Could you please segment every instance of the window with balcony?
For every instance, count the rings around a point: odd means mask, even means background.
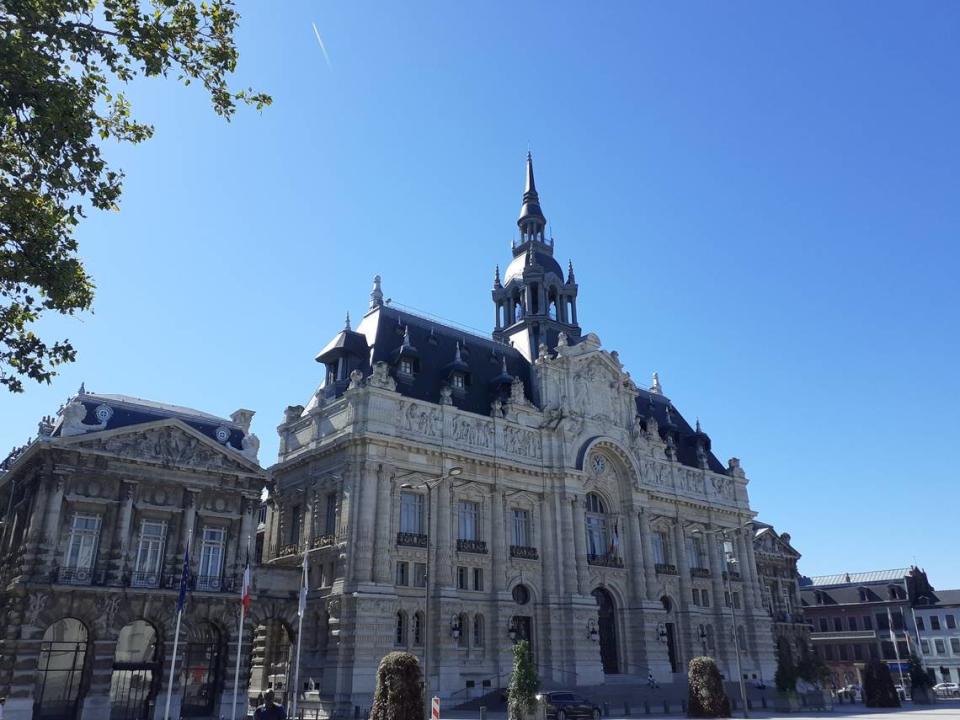
[[[849,630],[854,631],[858,631],[857,618],[854,616],[849,616],[848,619],[848,626]]]
[[[158,587],[160,583],[160,575],[162,567],[162,559],[166,530],[166,522],[145,520],[141,522],[140,533],[136,558],[131,584],[137,587]]]
[[[867,615],[862,618],[863,630],[873,630],[873,625],[871,616]]]
[[[479,515],[479,504],[471,501],[460,501],[458,506],[459,526],[459,530],[458,539],[462,540],[475,541],[479,539],[478,529]]]
[[[98,515],[75,513],[71,522],[71,529],[63,565],[59,574],[59,579],[63,582],[82,584],[88,584],[92,582],[100,525],[100,519]]]
[[[929,641],[925,639],[921,639],[920,643],[921,649],[922,654],[926,655],[930,655],[930,648]]]
[[[686,538],[686,542],[687,560],[691,569],[696,569],[705,568],[706,564],[702,538],[694,536]]]
[[[656,564],[664,565],[669,563],[668,545],[668,541],[666,533],[662,531],[658,531],[653,534],[653,545],[654,559]]]
[[[207,527],[203,529],[196,583],[197,590],[218,591],[221,587],[224,556],[225,536],[225,530],[221,528]]]
[[[610,550],[607,538],[607,531],[606,508],[601,498],[596,493],[591,493],[586,496],[586,509],[585,518],[587,541],[587,550],[588,556],[605,556]]]
[[[839,632],[843,630],[842,619],[838,617],[834,617],[833,622],[834,630]]]
[[[916,626],[918,630],[923,631],[925,630],[925,624],[924,617],[918,615],[916,618]]]
[[[424,496],[420,494],[411,492],[401,492],[400,497],[400,532],[408,534],[419,535],[424,534],[423,512],[424,504]]]
[[[324,534],[332,536],[336,534],[336,517],[337,493],[328,493],[326,497],[325,506],[325,517]]]
[[[530,547],[532,544],[531,540],[529,511],[524,509],[513,509],[512,545],[518,547]]]
[[[819,628],[820,632],[828,632],[828,623],[826,618],[819,618]]]
[[[960,655],[960,638],[954,637],[950,639],[951,650],[954,655]]]

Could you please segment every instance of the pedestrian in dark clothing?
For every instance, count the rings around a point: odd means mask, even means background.
[[[264,703],[256,709],[254,716],[254,720],[287,720],[287,715],[284,706],[274,703],[274,691],[268,690],[264,697]]]

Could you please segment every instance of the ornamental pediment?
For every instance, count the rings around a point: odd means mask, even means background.
[[[629,383],[629,379],[619,366],[619,362],[607,353],[600,351],[596,351],[589,354],[570,358],[567,379],[569,410],[586,418],[592,418],[620,424],[624,416],[625,407],[632,402],[633,393],[628,391],[625,384]]]
[[[59,444],[121,458],[197,470],[245,474],[262,472],[259,466],[244,458],[239,452],[216,444],[211,440],[178,420],[165,420],[111,431],[66,439]]]

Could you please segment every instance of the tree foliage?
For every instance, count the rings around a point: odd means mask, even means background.
[[[691,659],[688,666],[688,717],[695,718],[725,718],[730,717],[731,713],[730,701],[725,691],[720,673],[713,658],[703,656]]]
[[[95,288],[78,255],[74,230],[89,208],[115,210],[121,193],[123,173],[106,165],[99,146],[105,141],[138,143],[152,136],[152,126],[135,120],[121,87],[138,76],[168,76],[173,72],[182,83],[200,82],[210,95],[215,112],[229,120],[240,102],[262,108],[271,102],[269,96],[248,90],[235,92],[227,85],[227,76],[235,70],[238,54],[233,35],[240,17],[229,0],[0,0],[0,383],[13,392],[23,391],[23,377],[48,383],[60,364],[73,361],[76,353],[69,340],[45,341],[34,332],[34,324],[47,312],[70,314],[90,308]]]
[[[392,652],[383,657],[378,667],[375,693],[369,720],[418,720],[424,717],[424,701],[421,668],[415,655],[405,652]]]
[[[778,691],[785,693],[794,692],[796,688],[798,677],[797,667],[794,661],[788,642],[781,637],[777,643],[777,666],[774,679],[775,685]]]
[[[808,644],[802,644],[800,648],[800,658],[797,664],[797,676],[808,683],[818,686],[822,686],[826,683],[830,676],[830,670],[823,658],[811,650]]]
[[[525,640],[521,640],[514,645],[513,652],[514,656],[512,673],[508,689],[508,717],[512,720],[520,720],[536,711],[536,696],[540,689],[540,680],[535,668],[529,643]]]
[[[893,682],[888,666],[879,660],[874,659],[866,663],[863,672],[863,684],[864,704],[868,707],[900,707],[901,703]]]

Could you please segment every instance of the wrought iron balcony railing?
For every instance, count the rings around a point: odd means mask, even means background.
[[[655,563],[655,573],[662,574],[677,575],[679,574],[675,565],[667,563]]]
[[[698,578],[707,578],[711,577],[711,573],[708,568],[700,567],[692,567],[690,570],[691,577]]]
[[[617,555],[610,553],[604,554],[588,554],[587,557],[588,564],[599,566],[617,568],[623,568],[624,564],[623,559]]]
[[[723,580],[740,581],[741,579],[741,574],[737,571],[728,571],[723,573]]]
[[[161,574],[159,570],[153,571],[135,571],[130,575],[129,584],[131,587],[150,588],[156,588],[160,586],[161,578]]]
[[[335,543],[335,538],[332,534],[327,534],[314,538],[312,545],[313,548],[319,548],[333,546]]]
[[[96,585],[103,584],[103,573],[98,571],[92,567],[60,567],[54,570],[54,581],[61,584],[82,585]]]
[[[487,554],[487,549],[486,542],[480,540],[458,539],[456,547],[459,552],[463,552],[481,554]]]
[[[288,557],[296,555],[300,552],[299,544],[292,543],[280,546],[277,557],[280,558]]]
[[[532,560],[539,560],[538,550],[535,547],[512,545],[510,547],[510,556],[516,558]]]
[[[429,536],[425,534],[404,532],[397,532],[397,545],[428,548]]]

